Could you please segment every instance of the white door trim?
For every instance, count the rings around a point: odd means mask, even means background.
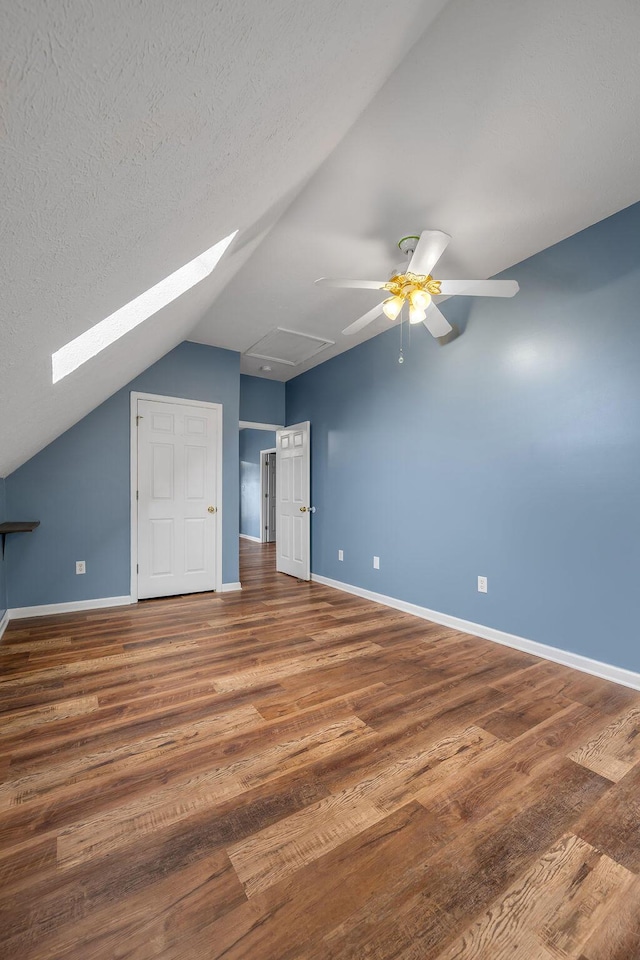
[[[218,493],[218,516],[216,546],[216,578],[215,591],[222,591],[222,538],[223,516],[223,435],[223,405],[218,403],[131,391],[130,400],[130,515],[131,541],[131,602],[138,602],[138,578],[137,574],[138,558],[138,508],[136,496],[138,481],[137,405],[139,400],[171,403],[210,409],[217,414],[216,482]]]
[[[275,447],[266,449],[260,451],[260,537],[258,542],[262,543],[266,542],[265,537],[264,495],[264,473],[263,454],[277,453],[277,449]]]
[[[271,424],[260,422],[258,422],[239,420],[239,429],[253,429],[272,432],[284,428],[282,424]]]

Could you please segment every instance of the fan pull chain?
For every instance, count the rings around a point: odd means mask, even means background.
[[[403,345],[403,336],[404,314],[404,304],[400,314],[400,351],[398,359],[399,364],[404,364]]]

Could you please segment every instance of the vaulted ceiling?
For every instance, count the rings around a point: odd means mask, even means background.
[[[296,0],[187,0],[182,2],[59,0],[46,6],[17,2],[0,12],[0,131],[2,298],[0,305],[0,477],[8,473],[184,338],[242,351],[278,325],[336,340],[336,346],[296,369],[274,366],[271,376],[282,380],[353,344],[339,330],[377,301],[375,292],[321,291],[312,283],[320,275],[385,276],[398,259],[395,240],[425,227],[443,229],[454,237],[442,263],[443,276],[490,276],[640,198],[640,62],[640,8],[635,0],[528,0],[527,4],[503,0],[318,0],[307,5]],[[237,228],[240,235],[213,275],[55,386],[51,381],[51,353]],[[260,361],[243,358],[244,372],[258,372]],[[361,339],[385,328],[382,320],[361,334]]]

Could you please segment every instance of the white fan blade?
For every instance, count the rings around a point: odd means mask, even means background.
[[[519,285],[517,281],[509,280],[448,280],[440,282],[441,295],[485,296],[494,297],[513,297],[519,290]]]
[[[375,320],[383,312],[382,303],[380,303],[351,324],[341,332],[345,335],[352,335],[358,332],[367,325]]]
[[[436,338],[444,336],[452,330],[452,327],[435,304],[432,301],[426,310],[426,316],[423,322],[426,327],[432,335]]]
[[[381,289],[385,287],[386,281],[358,280],[344,279],[319,278],[315,282],[315,284],[337,288]]]
[[[406,271],[419,275],[429,275],[435,265],[443,254],[451,239],[449,235],[441,231],[435,230],[426,230],[421,233],[418,243]]]

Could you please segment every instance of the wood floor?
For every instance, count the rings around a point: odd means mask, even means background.
[[[312,583],[274,574],[272,548],[242,541],[242,593],[143,602],[136,607],[13,622],[0,648],[0,957],[8,958],[213,960],[217,958],[433,960],[635,960],[640,952],[640,694]]]

